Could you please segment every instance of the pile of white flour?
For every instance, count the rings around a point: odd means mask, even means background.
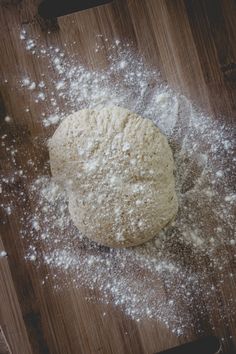
[[[44,60],[55,69],[55,79],[48,78],[42,73],[38,83],[27,75],[19,79],[20,90],[28,91],[34,99],[34,103],[42,106],[41,120],[45,128],[53,132],[52,125],[57,125],[65,115],[85,107],[101,107],[105,105],[119,105],[150,119],[167,135],[174,152],[176,167],[177,190],[179,202],[179,211],[176,219],[168,229],[163,231],[159,236],[145,244],[131,249],[111,249],[99,246],[89,241],[80,234],[70,220],[64,193],[51,179],[49,175],[39,175],[30,188],[30,197],[37,201],[37,207],[33,213],[26,209],[21,235],[27,241],[26,260],[34,262],[38,267],[45,263],[54,275],[53,282],[58,291],[68,285],[79,287],[83,285],[100,291],[101,302],[110,302],[119,307],[128,315],[137,320],[148,317],[162,322],[177,334],[181,334],[191,325],[198,326],[198,317],[204,316],[204,312],[211,313],[211,301],[224,282],[235,280],[235,274],[225,273],[228,262],[232,262],[227,249],[234,247],[236,243],[234,212],[236,197],[233,178],[235,171],[235,143],[231,129],[200,112],[183,96],[173,91],[162,83],[158,71],[148,67],[126,44],[115,41],[108,50],[108,66],[102,71],[91,71],[72,58],[67,58],[59,48],[39,46],[35,40],[28,38],[26,32],[22,30],[21,35],[22,43],[31,54]],[[235,312],[235,300],[231,297],[221,310],[222,322],[227,311]],[[101,50],[100,43],[106,39],[99,36],[95,53]],[[197,300],[200,296],[206,308],[200,308]],[[43,102],[47,102],[49,111],[45,111]],[[50,274],[42,281],[52,280]],[[3,205],[7,212],[9,205]],[[47,90],[49,83],[53,89]],[[26,114],[30,109],[26,106]],[[213,285],[210,279],[215,279]]]

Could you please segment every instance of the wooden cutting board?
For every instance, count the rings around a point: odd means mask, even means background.
[[[116,0],[111,4],[61,18],[56,21],[43,21],[36,16],[38,0],[0,0],[1,30],[0,34],[1,96],[0,108],[1,134],[7,133],[9,138],[7,142],[10,147],[11,139],[16,139],[20,151],[15,166],[11,165],[1,152],[1,167],[5,174],[11,174],[14,169],[25,164],[29,157],[38,157],[38,173],[42,172],[45,162],[48,158],[47,151],[37,151],[37,145],[32,144],[36,137],[44,138],[47,134],[39,118],[43,107],[30,102],[28,115],[24,111],[29,99],[16,89],[18,78],[22,77],[22,73],[27,73],[37,81],[40,72],[44,72],[49,82],[54,70],[50,67],[45,67],[43,63],[25,50],[19,38],[19,33],[22,26],[35,38],[40,35],[39,41],[46,46],[54,45],[64,49],[63,44],[67,42],[66,55],[80,58],[88,68],[100,69],[106,65],[106,50],[114,38],[127,41],[144,57],[148,63],[160,69],[163,79],[172,87],[183,93],[214,118],[226,121],[233,126],[236,115],[236,4],[234,0]],[[152,320],[134,321],[124,315],[120,310],[109,305],[86,301],[86,296],[91,296],[91,290],[68,288],[59,294],[53,291],[53,284],[43,287],[41,281],[46,270],[41,268],[36,268],[24,260],[24,242],[19,237],[19,223],[22,208],[16,201],[14,218],[2,215],[0,250],[6,249],[8,256],[0,258],[0,323],[13,354],[44,353],[79,353],[126,354],[153,353],[196,339],[199,335],[199,328],[190,328],[184,336],[177,337],[162,324]],[[224,353],[236,353],[236,318],[230,313],[225,314],[230,325],[226,327],[222,321],[218,321],[216,311],[214,332],[204,319],[201,323],[201,334],[215,334],[224,338]],[[223,305],[229,294],[236,296],[236,286],[231,282],[215,297],[212,307],[217,309],[219,303]],[[99,33],[109,40],[103,42],[104,50],[98,58],[94,56],[94,48]],[[6,115],[14,118],[9,125],[3,120]],[[198,313],[200,320],[203,314]],[[78,45],[74,46],[74,40]]]

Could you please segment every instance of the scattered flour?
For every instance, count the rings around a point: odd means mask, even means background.
[[[12,118],[10,116],[6,116],[4,120],[6,120],[4,121],[8,123],[11,122]]]
[[[47,102],[51,109],[47,112],[42,111],[42,125],[51,131],[67,114],[82,108],[101,107],[105,105],[120,105],[151,119],[168,137],[173,150],[176,163],[176,174],[179,203],[179,212],[175,221],[155,239],[141,246],[130,249],[117,250],[99,246],[83,237],[73,225],[69,217],[67,204],[64,193],[46,174],[38,176],[31,184],[30,191],[17,196],[30,198],[36,206],[33,211],[26,207],[23,213],[21,235],[28,246],[25,257],[27,261],[35,262],[39,266],[44,264],[53,269],[54,275],[52,280],[57,291],[70,284],[76,287],[84,286],[99,289],[101,301],[119,306],[125,313],[138,321],[145,317],[161,321],[178,335],[185,333],[185,328],[198,325],[199,313],[202,320],[205,312],[211,313],[212,300],[227,280],[224,270],[230,260],[227,249],[236,245],[235,224],[235,142],[232,127],[222,124],[200,112],[188,99],[170,89],[161,81],[158,71],[149,67],[129,49],[129,44],[123,44],[117,39],[108,51],[109,64],[104,71],[91,71],[72,58],[67,59],[62,51],[58,48],[39,46],[33,39],[28,39],[25,31],[21,31],[20,37],[26,49],[48,61],[54,68],[56,76],[53,80],[53,90],[47,90],[48,84],[44,73],[38,83],[32,78],[26,77],[20,80],[20,90],[35,91],[35,104],[47,98]],[[5,176],[2,180],[2,193],[15,188],[15,178],[23,179],[27,190],[28,181],[27,174]],[[229,297],[221,314],[223,322],[227,312],[234,313],[236,308],[235,299]],[[102,48],[100,35],[94,52],[99,52]],[[200,297],[204,299],[205,309],[200,307],[196,299]],[[9,153],[14,165],[13,146],[5,153]],[[37,174],[37,163],[29,160],[29,166],[33,166]],[[45,285],[50,277],[46,276],[41,282]],[[2,205],[9,216],[8,204]],[[125,151],[129,149],[128,144],[124,144]],[[137,161],[130,161],[134,166]],[[214,286],[210,279],[214,278]]]
[[[0,258],[6,257],[7,255],[8,254],[4,251],[0,251]]]

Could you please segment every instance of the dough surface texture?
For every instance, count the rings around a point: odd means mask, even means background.
[[[100,244],[111,247],[125,247],[138,245],[156,236],[160,230],[170,222],[177,213],[178,205],[175,189],[174,164],[172,152],[167,139],[151,121],[120,107],[108,107],[97,110],[84,109],[70,115],[63,120],[49,141],[50,162],[52,174],[56,181],[64,186],[67,192],[69,203],[69,211],[73,222],[84,235]]]

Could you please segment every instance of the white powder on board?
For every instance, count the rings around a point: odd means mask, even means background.
[[[0,258],[6,257],[7,255],[8,254],[4,251],[0,251]]]
[[[108,105],[120,105],[151,119],[168,137],[173,149],[176,163],[177,189],[180,207],[176,220],[156,238],[139,247],[117,250],[101,247],[89,241],[79,233],[70,220],[65,194],[49,177],[41,175],[30,185],[30,198],[35,200],[36,209],[31,212],[27,208],[24,212],[21,234],[28,244],[25,258],[40,265],[45,264],[53,270],[53,277],[48,276],[41,281],[45,284],[49,278],[58,291],[67,285],[77,287],[84,286],[100,290],[100,300],[106,303],[110,302],[119,307],[128,315],[137,320],[147,317],[164,322],[175,334],[183,334],[186,328],[193,326],[197,327],[198,315],[204,313],[211,313],[212,300],[226,279],[224,270],[230,260],[227,248],[234,246],[236,241],[234,218],[235,197],[233,176],[235,172],[234,142],[232,129],[225,124],[218,123],[196,109],[190,101],[172,90],[162,83],[158,71],[149,67],[129,49],[129,44],[123,44],[118,40],[108,48],[109,63],[105,70],[99,71],[91,71],[72,58],[68,59],[59,48],[38,46],[36,41],[27,38],[27,34],[22,32],[22,38],[27,50],[45,60],[56,72],[54,80],[50,79],[53,90],[47,90],[47,79],[43,72],[39,82],[29,77],[19,79],[21,90],[35,91],[35,104],[40,104],[39,97],[47,99],[50,109],[46,114],[42,105],[42,123],[45,128],[56,126],[64,116],[78,109]],[[230,298],[221,314],[223,320],[227,311],[235,312],[235,299]],[[94,52],[98,53],[102,48],[100,35]],[[196,301],[199,297],[204,300],[205,309]],[[37,167],[37,163],[31,161],[30,165]],[[123,148],[127,150],[130,147],[126,144]],[[214,286],[210,281],[214,277]],[[121,232],[117,237],[123,237]]]

